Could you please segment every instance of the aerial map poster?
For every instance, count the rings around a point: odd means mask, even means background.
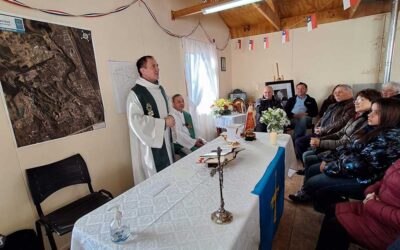
[[[18,147],[29,145],[105,127],[104,112],[97,73],[91,32],[86,30],[32,20],[0,15],[0,81],[10,120]]]

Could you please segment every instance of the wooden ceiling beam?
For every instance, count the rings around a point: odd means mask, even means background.
[[[277,13],[277,5],[276,5],[274,0],[265,0],[266,4],[276,13]]]
[[[194,5],[189,7],[174,11],[173,9],[171,12],[171,16],[172,20],[174,20],[178,18],[184,17],[200,13],[202,12],[202,9],[219,4],[219,3],[223,2],[227,2],[225,1],[221,1],[221,2],[217,1],[207,1],[207,2]]]
[[[276,31],[274,27],[273,28],[269,22],[264,22],[266,23],[262,23],[250,25],[244,25],[236,27],[230,27],[230,32],[232,40],[233,39],[237,38],[250,36],[268,33],[274,32]]]
[[[265,4],[252,4],[261,15],[274,27],[276,31],[279,30],[280,30],[281,22],[279,17],[276,12],[273,11],[271,7],[267,4],[263,3]]]
[[[360,4],[361,4],[362,0],[358,0],[356,4],[355,5],[350,7],[349,14],[349,19],[353,18],[355,14],[359,8]]]
[[[348,16],[347,12],[343,11],[343,8],[336,8],[334,9],[322,11],[316,13],[317,19],[318,24],[328,23],[338,21],[347,20]],[[307,16],[311,15],[311,13],[309,14],[302,15],[291,17],[281,19],[281,23],[282,29],[291,29],[308,26],[307,25]]]
[[[206,8],[214,6],[232,1],[233,0],[208,0],[207,2],[194,5],[189,7],[174,11],[173,9],[171,12],[171,16],[172,20],[178,19],[179,18],[197,14],[201,13],[204,8]]]

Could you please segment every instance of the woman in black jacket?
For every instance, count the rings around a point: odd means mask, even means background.
[[[333,150],[340,146],[344,145],[350,142],[351,136],[362,127],[367,126],[367,116],[371,109],[372,103],[381,97],[381,93],[374,89],[365,89],[357,93],[354,103],[356,113],[354,117],[347,122],[347,123],[340,131],[320,137],[312,137],[311,139],[310,146],[314,149],[307,151],[303,154],[304,172],[306,172],[309,167],[314,164],[322,162],[321,158],[317,156],[322,152],[329,150]]]
[[[338,148],[330,154],[324,157],[322,164],[315,164],[308,169],[308,179],[304,185],[303,189],[306,195],[310,195],[313,200],[317,210],[324,211],[329,205],[343,200],[342,196],[358,199],[364,199],[364,189],[369,185],[382,178],[387,168],[400,157],[400,100],[381,98],[374,102],[370,113],[368,116],[368,125],[362,129],[357,133],[349,144]]]

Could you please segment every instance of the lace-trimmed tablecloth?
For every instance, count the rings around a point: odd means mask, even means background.
[[[267,167],[274,157],[278,147],[270,145],[267,133],[257,133],[257,140],[252,142],[241,141],[242,146],[247,149],[238,154],[237,158],[224,168],[224,187],[225,209],[233,213],[233,222],[226,225],[217,225],[211,221],[211,213],[218,209],[220,202],[218,173],[212,178],[204,164],[196,164],[196,159],[201,155],[227,143],[219,137],[193,153],[183,158],[169,167],[124,193],[78,220],[73,229],[71,244],[71,250],[88,249],[210,249],[258,249],[260,238],[259,211],[259,197],[251,193],[257,183],[265,172]],[[132,235],[126,242],[118,244],[111,242],[108,228],[115,212],[107,210],[115,205],[119,205],[123,214],[123,221],[129,224]],[[293,146],[289,135],[279,135],[278,144],[286,148],[286,168],[293,163],[287,155],[294,155]]]

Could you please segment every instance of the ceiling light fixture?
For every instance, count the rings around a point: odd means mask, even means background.
[[[235,1],[230,1],[213,6],[212,7],[204,8],[202,11],[203,14],[208,14],[217,12],[233,8],[249,4],[261,1],[263,0],[233,0]]]

